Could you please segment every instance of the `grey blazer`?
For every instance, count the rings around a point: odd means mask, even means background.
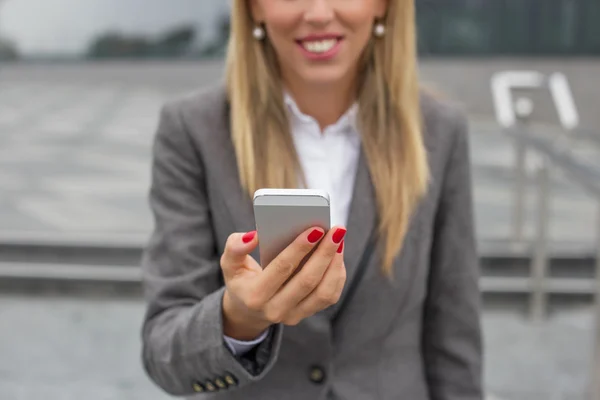
[[[143,278],[147,308],[143,328],[143,363],[146,373],[164,392],[195,399],[293,400],[318,399],[366,400],[370,399],[445,400],[482,400],[482,356],[479,313],[478,269],[474,237],[467,125],[462,113],[423,93],[424,136],[431,170],[431,185],[414,215],[402,250],[395,261],[395,280],[389,280],[380,273],[379,257],[374,255],[352,299],[332,324],[335,306],[301,322],[297,327],[274,326],[266,340],[243,358],[234,356],[223,341],[221,302],[224,289],[219,260],[229,233],[254,230],[252,201],[240,188],[235,158],[228,127],[228,107],[224,87],[220,85],[167,103],[162,110],[154,144],[150,203],[156,224],[143,258]],[[355,275],[358,263],[376,219],[375,197],[366,164],[361,154],[351,206],[345,250],[348,288]]]

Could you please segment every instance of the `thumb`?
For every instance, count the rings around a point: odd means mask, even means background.
[[[234,233],[230,235],[226,243],[224,251],[221,260],[221,266],[225,273],[232,273],[241,267],[254,267],[254,265],[246,265],[248,260],[253,258],[248,256],[251,252],[255,250],[258,244],[257,232],[255,231],[244,233]],[[256,262],[252,263],[258,266]]]

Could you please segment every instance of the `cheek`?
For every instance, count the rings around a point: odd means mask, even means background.
[[[281,44],[285,42],[293,43],[295,30],[298,23],[298,16],[284,10],[279,11],[272,9],[266,16],[265,20],[266,22],[267,32],[272,42]]]
[[[365,46],[371,37],[374,20],[373,9],[370,7],[361,6],[353,9],[347,9],[339,15],[341,21],[351,33],[352,39],[352,48],[361,48]]]
[[[358,46],[364,47],[372,37],[372,27],[369,23],[362,26],[356,31],[355,35],[356,41]]]
[[[357,55],[362,52],[367,45],[372,36],[372,29],[370,23],[357,27],[354,31],[352,35],[351,40],[352,41],[351,46],[353,50],[353,53],[357,53]]]

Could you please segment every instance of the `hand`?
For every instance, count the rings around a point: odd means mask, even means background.
[[[304,319],[338,302],[346,279],[346,271],[343,259],[343,239],[347,230],[340,227],[334,227],[326,234],[321,228],[311,228],[301,234],[268,265],[264,269],[249,255],[258,245],[256,232],[232,234],[228,239],[221,262],[226,288],[223,300],[224,335],[240,340],[252,340],[273,324],[281,323],[294,326]],[[298,272],[294,274],[304,258],[318,245],[316,249]]]

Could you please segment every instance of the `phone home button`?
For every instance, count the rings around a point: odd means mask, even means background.
[[[312,382],[316,384],[321,384],[325,381],[326,377],[323,368],[322,368],[318,366],[313,366],[312,368],[311,366],[309,377],[311,381]]]

